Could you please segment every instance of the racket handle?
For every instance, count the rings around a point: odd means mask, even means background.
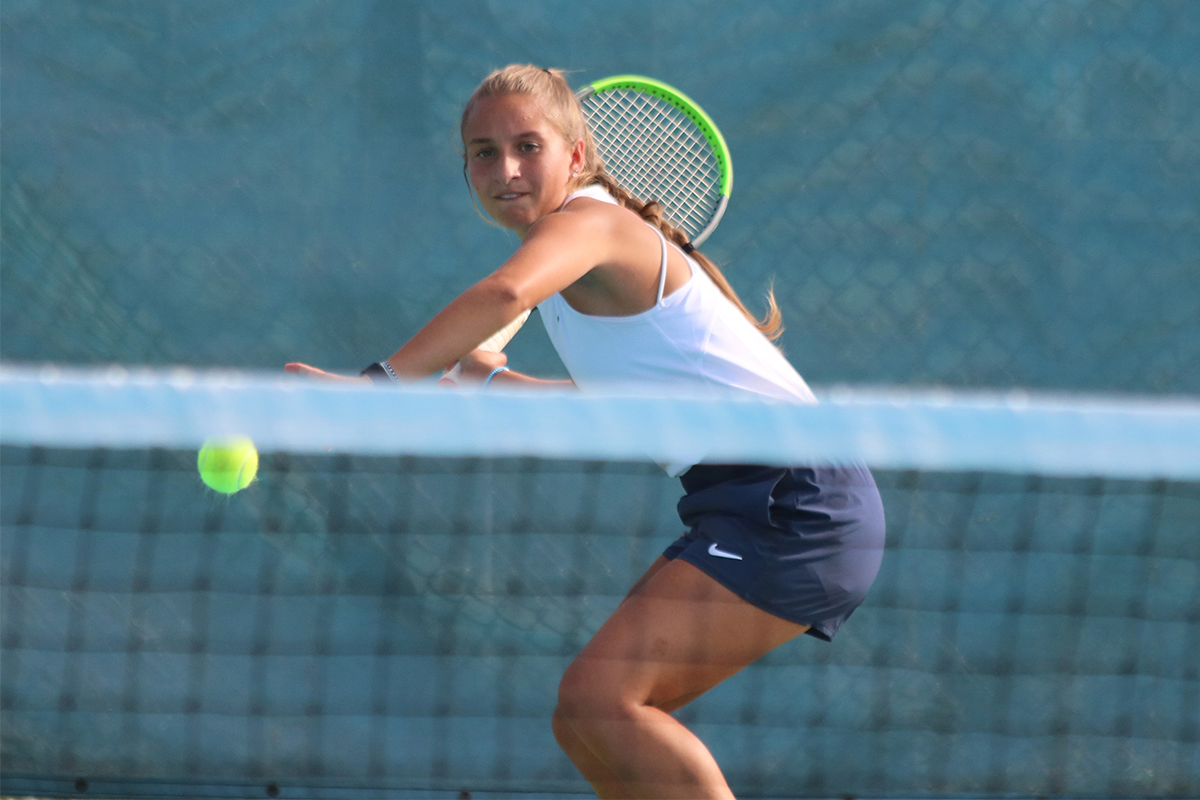
[[[500,352],[508,343],[527,320],[532,310],[527,310],[499,331],[482,343],[477,349],[493,352]],[[462,378],[462,369],[461,364],[456,362],[451,368],[445,371],[438,383],[447,382],[454,385],[458,385]]]
[[[527,310],[492,336],[479,345],[479,349],[491,352],[500,352],[508,343],[527,320],[532,310]]]

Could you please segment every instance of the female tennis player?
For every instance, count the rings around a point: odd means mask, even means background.
[[[514,387],[555,383],[507,370],[504,354],[473,349],[534,306],[578,389],[621,384],[805,403],[815,402],[809,388],[770,340],[782,326],[772,297],[767,318],[759,322],[747,311],[714,265],[697,252],[685,253],[686,237],[662,219],[658,205],[640,203],[603,171],[578,102],[561,74],[529,66],[512,66],[491,74],[470,97],[461,120],[466,175],[488,216],[519,235],[522,244],[506,262],[447,306],[389,359],[363,371],[380,380],[425,378],[458,361],[467,379]],[[828,641],[862,600],[880,567],[884,533],[882,507],[873,479],[865,467],[781,468],[765,465],[702,465],[671,464],[686,490],[678,508],[687,531],[663,552],[571,664],[562,679],[552,725],[559,743],[600,798],[729,798],[733,795],[706,746],[670,714],[773,649],[803,633]],[[288,364],[289,371],[317,378],[340,378],[301,364]]]

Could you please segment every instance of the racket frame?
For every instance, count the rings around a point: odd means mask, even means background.
[[[719,201],[706,225],[691,238],[691,243],[697,246],[709,237],[719,223],[726,209],[732,188],[733,180],[732,160],[729,149],[718,127],[703,109],[689,97],[666,83],[641,75],[623,74],[600,79],[579,89],[575,95],[581,103],[590,96],[616,90],[635,91],[654,97],[671,105],[690,119],[711,147],[718,166],[719,176]],[[669,217],[674,209],[664,208]],[[638,198],[646,202],[656,198]]]

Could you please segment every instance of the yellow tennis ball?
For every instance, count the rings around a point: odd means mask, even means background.
[[[258,466],[258,454],[254,444],[249,438],[242,436],[211,438],[205,441],[199,452],[197,466],[201,478],[206,485],[215,491],[226,494],[232,494],[247,487],[254,479]]]

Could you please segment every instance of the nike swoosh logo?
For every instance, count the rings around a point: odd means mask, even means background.
[[[743,560],[742,556],[720,549],[716,543],[712,543],[708,549],[709,555],[736,560]]]

